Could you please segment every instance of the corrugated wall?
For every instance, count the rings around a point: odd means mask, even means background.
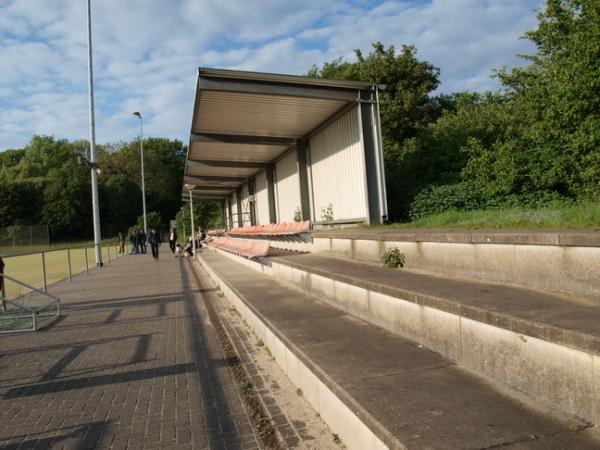
[[[278,213],[278,222],[288,222],[293,221],[296,209],[300,207],[300,198],[299,177],[297,171],[297,156],[295,150],[275,164],[275,175],[277,188],[276,191],[276,198]]]
[[[313,216],[315,221],[322,221],[322,208],[327,209],[330,203],[333,207],[333,220],[368,218],[368,214],[364,152],[360,132],[360,126],[358,118],[358,108],[354,108],[310,139],[310,158],[312,181]]]
[[[257,224],[268,224],[270,221],[269,213],[268,194],[267,179],[266,170],[256,176],[256,204]]]
[[[241,202],[242,212],[243,226],[251,226],[250,214],[249,191],[247,181],[242,185],[241,196]]]

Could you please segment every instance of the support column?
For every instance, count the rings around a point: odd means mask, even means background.
[[[238,217],[238,225],[239,227],[243,227],[243,216],[242,212],[241,193],[241,188],[237,188],[235,192],[236,194],[236,198]]]
[[[193,199],[192,192],[193,191],[189,190],[190,212],[191,228],[192,244],[193,256],[195,260],[196,258],[196,247],[195,228],[194,222],[193,203]]]
[[[229,221],[228,226],[227,228],[229,229],[233,228],[234,224],[233,220],[232,209],[231,197],[230,196],[227,200],[228,212]]]
[[[222,226],[223,228],[227,228],[226,218],[225,207],[226,209],[225,200],[223,200],[220,205],[221,207],[221,216]]]
[[[308,155],[307,156],[308,147],[305,141],[299,141],[297,148],[297,170],[299,175],[301,210],[303,220],[310,220],[310,205],[308,183],[307,165]]]
[[[363,139],[367,186],[367,193],[369,212],[369,219],[370,223],[382,223],[387,221],[387,207],[385,197],[385,187],[384,174],[381,173],[383,165],[380,160],[383,158],[381,142],[379,140],[380,135],[378,131],[378,112],[376,108],[376,98],[373,91],[361,91],[360,95],[361,101],[360,106],[360,114]]]
[[[268,204],[269,208],[269,220],[271,224],[277,223],[275,201],[274,178],[274,164],[269,164],[266,169],[267,181]]]
[[[251,227],[256,225],[256,206],[255,202],[256,186],[255,178],[250,178],[248,181],[248,190],[250,199],[249,200],[249,207]]]

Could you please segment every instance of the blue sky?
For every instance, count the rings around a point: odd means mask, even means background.
[[[186,142],[189,130],[197,70],[198,66],[299,74],[305,73],[311,66],[340,57],[352,60],[355,47],[368,52],[373,41],[380,41],[387,45],[415,44],[420,57],[441,68],[441,92],[496,89],[499,84],[489,76],[494,68],[523,64],[515,55],[533,52],[532,45],[519,36],[536,25],[535,10],[541,6],[543,0],[339,0],[92,0],[97,143],[112,143],[137,137],[139,122],[130,113],[140,111],[144,114],[145,135],[176,138]],[[0,0],[0,150],[25,146],[33,134],[53,135],[58,138],[79,139],[88,137],[86,2],[69,0]]]

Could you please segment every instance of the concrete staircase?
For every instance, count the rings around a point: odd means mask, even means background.
[[[203,265],[273,353],[274,358],[349,448],[490,448],[501,446],[520,448],[600,448],[597,425],[600,420],[600,304],[593,296],[571,295],[473,279],[444,276],[413,270],[385,269],[376,264],[323,254],[291,254],[272,257],[270,267],[208,250],[199,255]]]

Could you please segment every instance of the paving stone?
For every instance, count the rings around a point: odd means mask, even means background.
[[[188,263],[165,252],[157,263],[148,255],[127,256],[89,274],[75,276],[72,282],[64,281],[50,286],[48,291],[61,297],[63,318],[43,331],[3,336],[0,354],[0,448],[110,448],[115,449],[152,448],[259,448],[259,441],[252,428],[241,398],[197,288]]]

